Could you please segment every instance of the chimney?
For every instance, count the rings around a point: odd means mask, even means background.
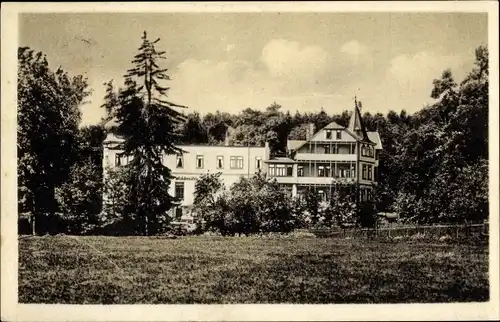
[[[313,123],[309,123],[306,130],[306,140],[310,140],[314,134],[315,132],[315,124]]]

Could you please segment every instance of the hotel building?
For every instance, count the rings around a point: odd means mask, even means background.
[[[196,145],[181,145],[177,146],[185,152],[178,155],[164,155],[163,162],[171,171],[174,178],[171,183],[170,194],[180,200],[180,205],[173,210],[178,214],[188,212],[193,202],[196,178],[205,173],[221,173],[221,177],[227,189],[241,177],[250,177],[260,170],[276,180],[292,196],[301,195],[307,188],[312,188],[326,199],[337,181],[347,181],[359,186],[362,200],[371,200],[372,189],[377,180],[378,157],[382,149],[381,141],[378,132],[367,132],[363,123],[357,102],[347,128],[333,122],[315,133],[313,125],[309,127],[306,140],[288,140],[286,156],[271,156],[268,143],[263,146],[238,146],[224,145],[218,146]],[[103,168],[125,165],[129,160],[122,152],[119,138],[110,133],[103,144]]]
[[[305,140],[287,140],[287,157],[270,157],[266,162],[268,175],[272,177],[294,196],[303,194],[306,190],[312,188],[327,200],[336,183],[344,182],[355,184],[360,190],[360,200],[366,201],[372,199],[373,187],[377,184],[379,157],[382,150],[382,146],[379,133],[366,131],[357,101],[347,128],[333,122],[316,132],[311,125]]]

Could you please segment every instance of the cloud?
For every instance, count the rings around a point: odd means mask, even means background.
[[[303,46],[297,42],[281,39],[277,39],[269,42],[263,49],[261,55],[261,59],[268,69],[272,77],[298,77],[307,79],[311,79],[317,76],[323,72],[328,63],[329,55],[323,48],[316,46]]]
[[[350,87],[358,87],[368,79],[372,81],[367,65],[372,63],[369,54],[369,49],[356,41],[347,42],[340,51],[330,53],[318,46],[306,46],[298,42],[282,39],[274,39],[264,45],[259,55],[254,61],[244,60],[202,60],[188,59],[179,64],[172,76],[170,96],[176,101],[202,113],[209,110],[235,111],[248,107],[263,109],[274,101],[283,102],[285,108],[292,110],[311,111],[332,107],[335,113],[351,108],[352,98],[357,92]],[[372,85],[363,85],[367,88]]]
[[[269,41],[264,47],[256,61],[238,60],[202,60],[188,59],[179,64],[172,76],[170,97],[177,99],[182,103],[202,112],[208,109],[219,109],[229,111],[233,109],[242,109],[248,107],[263,108],[269,105],[275,100],[293,96],[295,100],[303,100],[307,97],[322,95],[314,92],[318,92],[318,83],[329,68],[329,54],[323,49],[316,46],[304,46],[297,42],[280,39]]]
[[[442,55],[428,51],[397,55],[392,60],[380,62],[375,69],[369,69],[373,62],[369,48],[356,41],[347,42],[336,51],[330,53],[318,46],[306,46],[294,41],[280,39],[269,41],[253,59],[234,59],[228,55],[221,59],[202,60],[186,59],[171,70],[169,99],[174,102],[189,106],[188,112],[197,111],[203,114],[217,110],[235,113],[247,107],[262,109],[276,101],[289,111],[317,111],[322,107],[329,113],[338,113],[351,109],[354,95],[359,97],[367,111],[386,113],[389,109],[399,110],[404,108],[409,112],[413,112],[421,108],[430,99],[429,95],[432,88],[432,80],[439,77],[445,68],[451,68],[458,82],[471,68],[473,63],[458,55]],[[98,108],[104,93],[101,83],[107,80],[104,75],[93,75],[100,87],[93,96],[94,108],[87,106],[84,111],[90,123],[98,119],[102,112]]]
[[[429,94],[432,87],[432,81],[441,76],[443,70],[450,68],[451,69],[456,81],[460,81],[465,75],[467,71],[466,67],[471,61],[459,55],[442,55],[426,51],[422,51],[414,54],[404,54],[397,56],[391,60],[386,76],[388,81],[408,90],[418,91],[427,90]]]
[[[424,104],[433,102],[430,96],[433,85],[433,80],[439,78],[444,70],[450,68],[454,77],[458,84],[471,69],[473,61],[470,57],[459,55],[446,55],[428,51],[422,51],[412,54],[402,54],[395,57],[390,61],[383,84],[387,88],[392,90],[386,93],[386,98],[388,102],[400,102],[396,106],[392,106],[393,109],[405,108],[409,111],[413,112],[423,107]]]
[[[438,78],[443,70],[450,67],[453,70],[460,70],[464,62],[460,56],[446,55],[439,55],[424,51],[422,51],[412,55],[405,54],[397,56],[391,60],[388,75],[401,84],[418,84],[426,81],[432,83],[432,79]]]
[[[366,52],[367,48],[361,44],[356,40],[353,40],[343,44],[340,49],[341,52],[350,55],[351,57],[358,58]]]
[[[366,75],[366,71],[372,69],[374,64],[373,58],[370,47],[364,45],[356,40],[352,40],[345,43],[341,46],[339,50],[342,55],[339,60],[344,67],[349,70],[354,75],[359,76]]]

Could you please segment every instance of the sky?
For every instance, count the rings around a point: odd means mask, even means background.
[[[475,49],[480,45],[487,45],[488,33],[487,15],[483,13],[219,13],[201,13],[159,13],[155,14],[109,13],[52,13],[20,14],[19,19],[19,44],[45,53],[53,69],[59,66],[73,75],[82,74],[86,76],[93,92],[88,103],[82,106],[82,124],[96,124],[105,113],[101,107],[104,95],[103,83],[112,79],[120,86],[123,82],[123,77],[140,45],[143,31],[147,31],[151,39],[161,38],[156,48],[166,51],[167,60],[161,60],[161,67],[166,68],[171,79],[166,85],[170,87],[169,99],[203,115],[217,110],[236,113],[248,107],[263,110],[274,102],[280,104],[285,111],[315,112],[324,109],[329,115],[352,109],[354,95],[363,102],[363,112],[386,114],[389,110],[415,112],[431,101],[432,80],[438,78],[444,69],[450,68],[456,79],[461,80],[473,67]]]

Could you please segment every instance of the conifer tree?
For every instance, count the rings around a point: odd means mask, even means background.
[[[125,88],[119,91],[118,104],[114,113],[117,122],[116,133],[124,139],[123,146],[124,154],[131,157],[131,162],[127,165],[130,169],[132,174],[129,178],[128,183],[131,193],[130,197],[131,207],[126,207],[134,211],[134,216],[139,222],[135,223],[140,234],[149,235],[157,233],[167,217],[166,213],[171,207],[174,201],[168,192],[172,177],[171,172],[162,162],[163,156],[183,152],[175,146],[180,140],[179,134],[175,131],[179,124],[185,121],[184,115],[175,109],[186,107],[167,101],[169,87],[165,87],[160,83],[170,80],[166,70],[159,67],[159,61],[165,58],[165,51],[158,51],[155,46],[161,40],[150,41],[144,31],[141,45],[132,62],[134,66],[128,70],[125,76]]]

